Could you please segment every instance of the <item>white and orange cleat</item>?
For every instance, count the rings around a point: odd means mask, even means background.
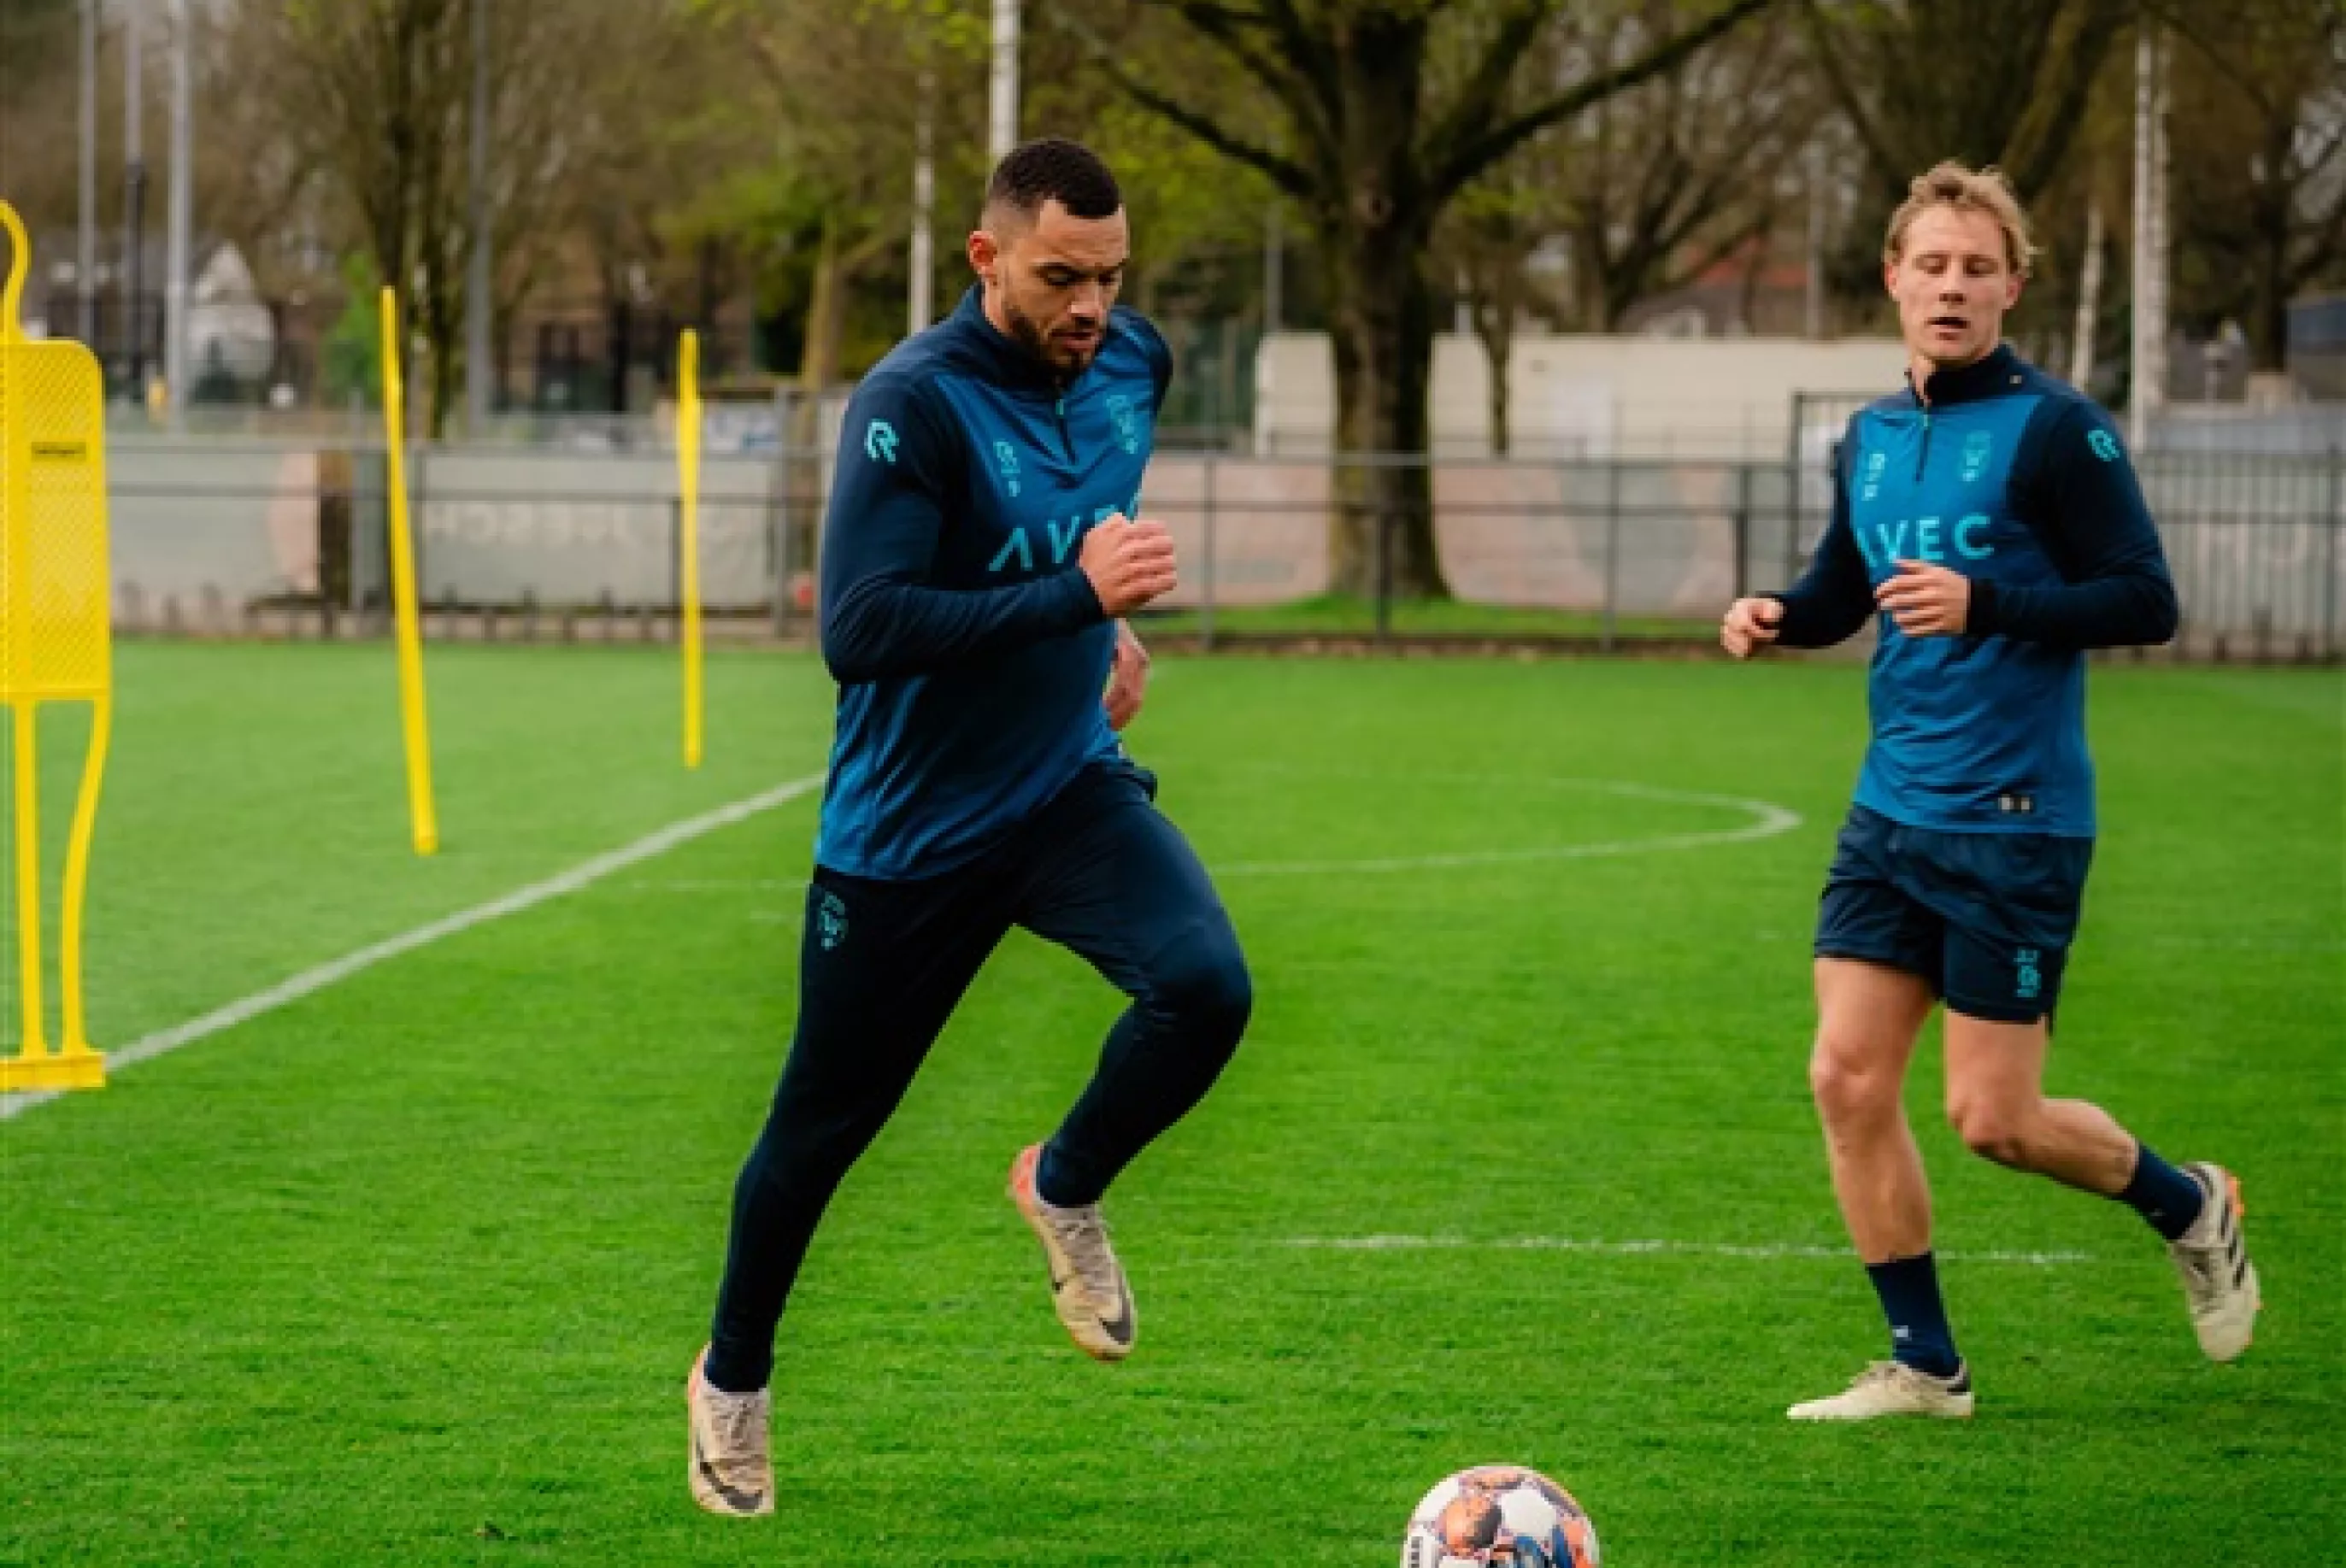
[[[2238,1359],[2249,1346],[2261,1301],[2259,1278],[2247,1252],[2241,1221],[2244,1214],[2237,1178],[2222,1167],[2208,1162],[2195,1162],[2181,1167],[2200,1184],[2207,1196],[2200,1214],[2184,1235],[2168,1245],[2183,1283],[2194,1329],[2202,1351],[2211,1359],[2224,1363]]]
[[[1009,1196],[1043,1245],[1048,1266],[1055,1308],[1063,1325],[1079,1348],[1097,1360],[1117,1361],[1131,1353],[1137,1335],[1137,1315],[1127,1278],[1109,1242],[1097,1205],[1062,1208],[1044,1202],[1035,1187],[1041,1145],[1024,1148],[1012,1162],[1008,1185]]]

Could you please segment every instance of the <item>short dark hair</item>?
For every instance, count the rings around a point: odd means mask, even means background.
[[[1050,200],[1058,200],[1074,218],[1091,219],[1109,218],[1122,209],[1123,199],[1114,175],[1096,154],[1079,143],[1061,138],[1040,138],[1021,144],[1003,158],[989,179],[984,206],[986,213],[1007,209],[1032,220]]]

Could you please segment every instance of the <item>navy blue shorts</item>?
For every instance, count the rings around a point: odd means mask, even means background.
[[[1862,960],[1914,973],[1928,982],[1952,1012],[1993,1022],[2028,1023],[2054,1014],[2067,955],[2077,929],[2093,840],[2039,833],[1961,832],[1909,827],[1861,805],[1853,807],[1840,835],[1821,899],[1815,950],[1817,956]]]

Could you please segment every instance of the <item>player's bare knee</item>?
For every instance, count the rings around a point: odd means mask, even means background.
[[[1900,1104],[1901,1078],[1887,1053],[1869,1051],[1858,1043],[1826,1034],[1818,1040],[1810,1062],[1810,1082],[1813,1099],[1828,1123],[1858,1121],[1896,1112]]]
[[[1956,1098],[1948,1106],[1949,1120],[1972,1153],[2000,1166],[2019,1169],[2031,1168],[2029,1130],[2033,1118],[2028,1109],[1984,1098]]]

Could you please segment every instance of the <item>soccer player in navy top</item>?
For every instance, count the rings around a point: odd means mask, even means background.
[[[1237,1047],[1252,1006],[1250,978],[1225,909],[1189,845],[1154,805],[1156,779],[1127,756],[1118,733],[1141,705],[1148,658],[1120,618],[1176,587],[1175,551],[1163,525],[1138,518],[1138,497],[1172,362],[1157,331],[1115,301],[1128,260],[1127,216],[1112,173],[1082,146],[1047,139],[1018,147],[994,170],[967,254],[978,279],[951,319],[898,345],[861,383],[845,414],[821,555],[821,650],[841,690],[802,941],[798,1027],[765,1126],[740,1175],[710,1342],[688,1378],[692,1494],[712,1512],[758,1514],[773,1508],[767,1388],[782,1308],[820,1217],[842,1178],[886,1122],[977,971],[1014,925],[1072,949],[1129,997],[1089,1083],[1052,1137],[1018,1152],[1009,1169],[1009,1197],[1043,1244],[1057,1316],[1081,1349],[1106,1361],[1133,1349],[1137,1314],[1097,1206],[1118,1173],[1203,1097]]]
[[[2001,345],[2002,318],[2019,298],[2032,255],[2025,215],[2001,175],[1949,163],[1916,178],[1888,228],[1883,267],[1909,352],[1908,387],[1854,415],[1835,453],[1833,517],[1805,575],[1789,593],[1738,600],[1723,619],[1722,644],[1739,658],[1768,647],[1827,647],[1879,621],[1870,679],[1872,740],[1822,894],[1813,966],[1820,1019],[1810,1070],[1840,1206],[1891,1327],[1892,1353],[1839,1394],[1792,1407],[1794,1420],[1853,1420],[1889,1415],[1969,1416],[1974,1389],[1948,1324],[1931,1249],[1931,1207],[1923,1166],[1902,1107],[1902,1086],[1921,1025],[1943,999],[1946,1109],[1967,1147],[1994,1162],[2131,1205],[2168,1244],[2204,1353],[2229,1361],[2248,1347],[2259,1295],[2240,1230],[2237,1182],[2214,1164],[2170,1165],[2093,1104],[2043,1095],[2051,1027],[2096,830],[2084,721],[2086,649],[2167,642],[2177,629],[2177,603],[2159,540],[2116,432],[2097,406]]]

